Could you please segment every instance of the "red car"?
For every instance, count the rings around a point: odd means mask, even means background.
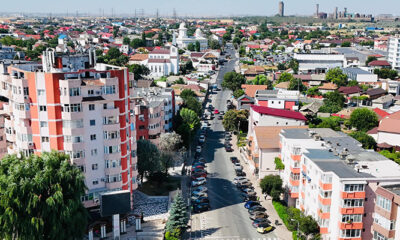
[[[196,179],[200,177],[204,177],[205,179],[207,176],[208,175],[204,172],[200,173],[193,173],[191,179],[192,177],[192,180]]]
[[[215,109],[214,112],[214,114],[219,114],[219,110],[217,109]]]

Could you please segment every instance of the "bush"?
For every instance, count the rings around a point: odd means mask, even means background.
[[[281,219],[283,223],[284,223],[287,228],[288,226],[288,221],[287,206],[283,205],[280,201],[272,201],[273,205],[278,215]]]
[[[278,157],[276,157],[274,161],[275,163],[275,169],[278,170],[284,170],[285,166],[282,162],[280,158]]]

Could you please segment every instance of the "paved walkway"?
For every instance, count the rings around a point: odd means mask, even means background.
[[[235,134],[232,139],[232,143],[235,155],[240,159],[243,169],[246,174],[246,176],[252,183],[254,187],[254,190],[260,198],[261,205],[265,207],[269,216],[269,219],[274,226],[275,221],[278,220],[280,224],[278,225],[274,231],[277,233],[275,234],[281,238],[279,239],[290,240],[292,239],[292,234],[286,227],[282,222],[282,221],[278,215],[272,204],[272,200],[265,200],[262,194],[262,193],[261,189],[259,185],[259,181],[257,178],[250,169],[250,168],[249,164],[245,162],[241,155],[237,145],[236,146],[237,141],[237,137]]]

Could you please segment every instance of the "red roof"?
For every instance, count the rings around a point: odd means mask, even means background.
[[[170,54],[170,50],[166,49],[155,48],[154,50],[149,53],[151,54]]]
[[[390,67],[391,66],[390,63],[384,60],[374,60],[376,61],[372,61],[368,63],[368,66],[386,66]]]
[[[252,110],[253,110],[258,113],[268,115],[281,117],[285,118],[296,119],[306,121],[307,119],[300,113],[295,111],[279,109],[277,109],[261,106],[253,105],[251,106]]]
[[[372,110],[378,115],[379,120],[386,117],[387,116],[391,115],[390,114],[383,110],[379,108],[376,108]]]
[[[374,55],[368,55],[371,56],[378,58],[385,57],[383,55],[377,54],[372,54]]]
[[[349,94],[358,93],[362,91],[360,87],[358,86],[353,86],[347,87],[343,86],[338,89],[339,92],[345,94]]]

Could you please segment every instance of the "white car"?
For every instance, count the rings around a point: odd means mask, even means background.
[[[196,148],[196,152],[201,153],[202,149],[201,146],[197,146]]]
[[[243,168],[240,163],[234,163],[234,168],[237,169],[243,170]]]
[[[196,180],[193,180],[192,183],[192,187],[195,187],[200,186],[206,184],[206,178],[202,177],[198,177],[200,178],[196,178]]]
[[[239,182],[243,181],[247,180],[245,181],[249,180],[245,177],[236,177],[233,179],[233,183],[236,184]]]
[[[199,137],[199,141],[200,143],[204,143],[205,141],[205,136],[204,135],[200,135]]]

